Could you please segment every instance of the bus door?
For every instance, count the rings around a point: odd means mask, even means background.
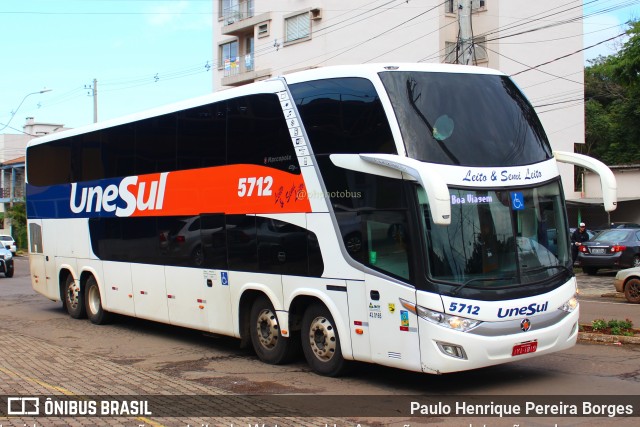
[[[400,367],[404,369],[420,370],[420,359],[418,325],[418,319],[414,314],[401,304],[401,299],[415,305],[415,289],[405,286],[390,282],[386,279],[372,275],[367,275],[366,279],[369,331],[372,358],[374,362],[388,366]]]
[[[416,289],[409,284],[409,248],[406,232],[407,228],[406,211],[400,210],[385,210],[362,214],[364,225],[363,229],[366,251],[363,255],[365,263],[382,274],[369,273],[365,275],[368,318],[372,358],[375,363],[407,369],[420,370],[419,334],[417,316],[401,304],[404,300],[410,305],[416,303]]]
[[[209,331],[216,333],[229,333],[233,328],[230,289],[228,277],[227,250],[227,238],[224,214],[200,214],[201,223],[200,232],[202,259],[202,267],[206,269],[203,273],[201,280],[201,284],[208,306],[207,322]]]
[[[42,220],[29,220],[29,240],[30,270],[32,285],[35,290],[51,299],[60,299],[59,289],[55,277],[55,259],[54,257],[55,247],[43,248],[43,240],[54,244],[56,240],[55,236],[50,235],[54,229],[53,227],[43,227]]]

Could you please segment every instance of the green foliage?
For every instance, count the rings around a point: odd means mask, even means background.
[[[640,21],[629,22],[628,40],[616,54],[590,61],[590,65],[585,68],[585,91],[586,153],[595,157],[610,165],[633,164],[640,163]]]
[[[24,203],[16,203],[10,208],[6,212],[7,217],[11,219],[12,229],[13,229],[12,233],[15,240],[17,248],[22,249],[27,248],[27,224],[26,207]]]
[[[596,319],[592,321],[592,330],[595,332],[607,332],[612,335],[634,336],[633,326],[633,322],[629,319],[621,320],[614,320],[614,319],[607,321],[603,319]]]
[[[592,327],[594,331],[600,331],[606,328],[607,327],[607,323],[605,320],[601,319],[596,319],[592,321]]]
[[[634,326],[633,325],[632,321],[629,319],[625,319],[624,321],[620,320],[611,320],[607,322],[607,326],[611,328],[618,327],[616,328],[626,329],[630,329]]]

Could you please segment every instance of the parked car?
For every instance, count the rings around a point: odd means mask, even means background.
[[[0,241],[3,247],[11,251],[14,256],[17,250],[15,241],[12,236],[8,235],[0,235]]]
[[[5,277],[9,278],[14,276],[14,263],[13,256],[10,250],[0,246],[0,272],[4,273]]]
[[[628,222],[611,222],[613,223],[608,223],[602,224],[592,230],[596,233],[596,234],[604,230],[609,229],[617,229],[624,228],[622,229],[632,228],[636,228],[640,229],[640,224]]]
[[[622,270],[617,272],[614,282],[615,289],[619,292],[623,292],[628,302],[635,303],[640,303],[640,266]]]
[[[579,247],[578,260],[578,265],[582,268],[584,272],[590,275],[595,275],[599,269],[603,268],[616,269],[622,269],[632,267],[640,267],[640,229],[630,229],[620,228],[605,230],[595,236],[593,240],[585,242]]]

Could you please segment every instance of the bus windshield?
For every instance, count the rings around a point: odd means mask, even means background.
[[[390,71],[379,74],[388,94],[398,122],[408,156],[424,162],[452,165],[479,166],[519,166],[537,163],[552,158],[550,144],[533,108],[513,82],[507,76],[479,74]]]
[[[429,276],[432,280],[451,284],[457,287],[466,284],[473,289],[496,288],[542,281],[567,271],[570,267],[570,253],[560,183],[555,181],[536,188],[508,189],[472,189],[450,188],[452,204],[452,218],[450,226],[441,226],[434,224],[430,217],[426,194],[421,187],[417,187],[426,238]]]

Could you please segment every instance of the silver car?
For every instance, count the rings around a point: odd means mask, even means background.
[[[0,244],[7,249],[10,250],[13,255],[17,254],[16,253],[16,245],[15,241],[12,236],[8,235],[0,235]]]
[[[616,291],[624,293],[626,299],[631,303],[640,303],[640,267],[634,267],[618,271],[614,280],[614,284]]]

